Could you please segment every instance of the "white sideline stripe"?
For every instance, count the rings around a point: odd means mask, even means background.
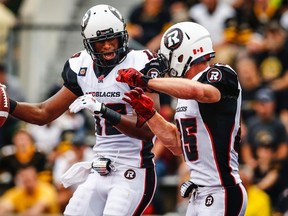
[[[0,111],[0,117],[6,117],[7,118],[9,113],[4,111]]]

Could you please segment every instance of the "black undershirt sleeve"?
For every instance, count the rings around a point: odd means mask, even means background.
[[[69,60],[67,60],[64,66],[62,73],[62,77],[64,82],[64,86],[68,88],[70,90],[75,94],[78,96],[79,96],[83,95],[83,92],[77,81],[77,73],[74,72],[70,67]]]

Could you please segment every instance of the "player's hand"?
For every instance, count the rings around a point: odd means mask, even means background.
[[[141,88],[137,88],[136,86],[136,88],[130,91],[125,93],[125,95],[128,97],[124,97],[123,100],[130,104],[133,108],[135,111],[137,115],[137,120],[136,127],[142,127],[145,122],[151,118],[152,118],[156,111],[154,108],[154,103],[152,99],[144,94],[144,92]]]
[[[89,94],[78,97],[69,107],[71,113],[76,113],[83,109],[87,109],[94,115],[100,115],[100,117],[105,109],[105,105],[102,103],[98,102],[95,98],[95,97],[90,94]]]
[[[133,68],[129,68],[127,69],[120,69],[118,72],[118,76],[116,77],[116,81],[120,82],[124,82],[131,86],[136,87],[147,88],[149,80],[153,78],[152,77],[144,75],[140,72]]]

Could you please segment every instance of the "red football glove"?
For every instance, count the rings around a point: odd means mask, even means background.
[[[133,68],[129,68],[127,69],[120,69],[118,72],[118,76],[116,77],[116,81],[120,82],[124,82],[131,86],[136,87],[147,88],[148,82],[152,78],[148,76],[144,75],[140,72]]]
[[[123,100],[130,104],[135,110],[135,111],[137,115],[137,120],[136,127],[140,128],[141,127],[142,127],[145,122],[151,118],[152,118],[156,111],[154,108],[154,103],[152,99],[144,94],[144,92],[141,88],[137,88],[136,86],[136,88],[130,91],[125,93],[125,95],[128,97],[124,97]]]

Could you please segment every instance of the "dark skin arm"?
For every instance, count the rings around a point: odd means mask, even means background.
[[[76,95],[67,88],[64,85],[57,93],[48,99],[43,102],[39,103],[35,103],[17,102],[17,106],[11,115],[19,119],[29,123],[40,125],[44,125],[54,120],[64,113],[69,107],[72,102],[77,99],[77,95]],[[136,123],[137,119],[136,116],[130,116],[122,115],[120,123],[115,127],[124,134],[131,137],[147,141],[150,141],[154,135],[146,124],[140,128],[136,128]],[[159,111],[159,95],[155,93],[153,94],[149,94],[155,101],[155,109]]]
[[[35,103],[17,102],[17,105],[15,109],[11,115],[19,119],[29,123],[40,125],[44,125],[54,120],[64,113],[69,107],[69,106],[77,97],[77,95],[76,95],[67,88],[64,85],[57,93],[48,99],[43,102],[39,103]]]

